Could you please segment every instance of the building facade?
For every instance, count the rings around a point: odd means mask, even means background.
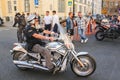
[[[108,15],[116,15],[120,14],[120,0],[103,0],[102,9],[102,13]]]
[[[4,18],[5,20],[7,16],[8,18],[9,16],[10,20],[13,20],[14,16],[17,12],[24,13],[22,12],[27,13],[32,13],[36,12],[37,13],[42,17],[44,16],[46,11],[50,11],[51,16],[52,15],[52,11],[55,10],[57,11],[57,13],[60,17],[61,18],[63,19],[67,17],[69,12],[73,12],[73,4],[74,4],[75,8],[74,9],[76,10],[74,10],[76,14],[79,10],[80,11],[84,14],[82,15],[85,15],[91,12],[92,13],[97,14],[101,14],[101,0],[74,0],[74,3],[73,3],[73,0],[0,0],[0,16]],[[35,2],[36,1],[38,2]]]

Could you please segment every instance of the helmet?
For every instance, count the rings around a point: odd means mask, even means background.
[[[28,16],[27,21],[30,22],[36,18],[36,16],[32,14],[33,15]]]

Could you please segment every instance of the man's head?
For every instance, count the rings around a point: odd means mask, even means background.
[[[69,12],[69,17],[72,18],[73,18],[73,13],[71,12]]]
[[[36,15],[32,14],[33,15],[28,16],[27,20],[29,24],[30,23],[31,25],[35,25],[36,19]]]
[[[53,12],[52,10],[53,15],[57,14],[56,13],[55,9]]]
[[[49,11],[46,11],[46,16],[50,15],[49,14]]]
[[[80,12],[78,12],[78,16],[81,17],[82,17],[82,13]]]

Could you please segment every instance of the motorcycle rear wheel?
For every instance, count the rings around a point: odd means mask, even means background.
[[[85,67],[84,68],[80,66],[80,65],[76,59],[73,59],[72,64],[71,62],[71,67],[72,71],[78,76],[83,77],[91,76],[89,75],[93,74],[96,69],[96,62],[95,61],[91,56],[87,55],[83,55],[81,56],[82,55],[78,56],[78,59],[80,59],[84,65]]]
[[[19,61],[21,57],[26,53],[22,52],[15,52],[13,55],[13,60],[18,60]],[[20,66],[15,64],[17,67],[18,68],[21,70],[27,70],[29,68],[24,67],[20,67]],[[29,59],[27,55],[26,57],[21,60],[23,61],[27,61]]]

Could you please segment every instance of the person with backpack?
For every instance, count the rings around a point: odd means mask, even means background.
[[[17,27],[15,26],[20,23],[19,20],[19,19],[21,15],[20,13],[16,13],[14,18],[14,22],[13,27]]]

